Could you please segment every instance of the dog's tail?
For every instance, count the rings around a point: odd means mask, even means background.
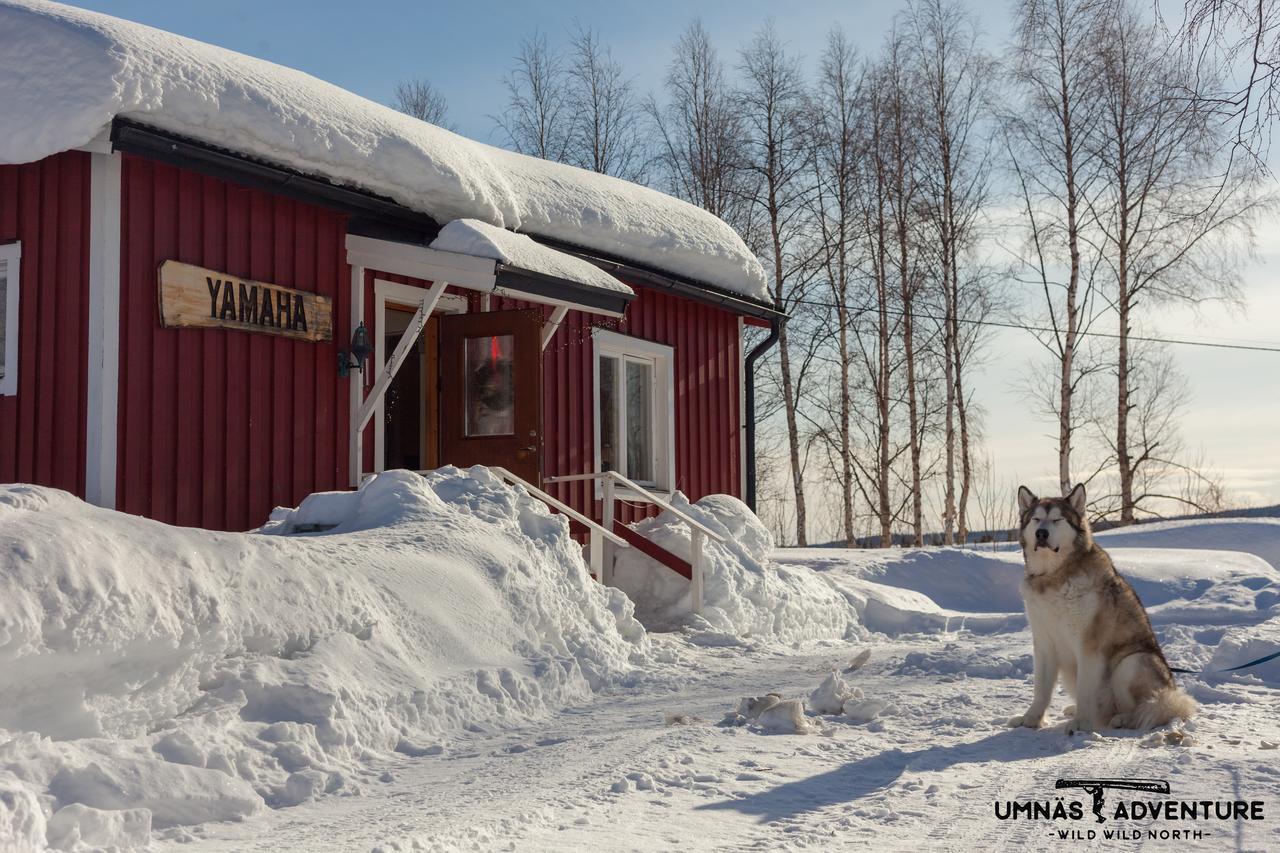
[[[1139,704],[1128,714],[1127,727],[1139,730],[1147,730],[1165,725],[1176,719],[1189,720],[1197,710],[1196,702],[1186,693],[1176,686],[1161,689]]]

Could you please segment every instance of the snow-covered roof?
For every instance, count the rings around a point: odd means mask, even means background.
[[[600,289],[633,295],[633,289],[593,264],[576,257],[540,244],[527,236],[502,229],[476,219],[459,219],[446,224],[431,245],[431,249],[490,259],[515,268]]]
[[[566,242],[761,301],[767,298],[763,268],[738,235],[722,220],[691,204],[629,182],[482,144],[410,117],[301,72],[153,28],[96,13],[37,0],[0,0],[0,111],[6,128],[0,136],[0,163],[27,163],[90,142],[112,118],[121,117],[390,198],[441,222],[471,217],[500,227]]]

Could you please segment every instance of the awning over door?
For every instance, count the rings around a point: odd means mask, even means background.
[[[363,267],[433,281],[445,281],[457,287],[609,316],[621,316],[636,294],[629,286],[593,264],[538,243],[527,237],[475,220],[455,220],[447,224],[429,247],[353,235],[346,236],[348,262],[354,267]]]

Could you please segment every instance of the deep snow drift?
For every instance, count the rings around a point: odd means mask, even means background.
[[[634,549],[618,550],[614,570],[614,583],[636,602],[637,616],[652,630],[667,630],[679,626],[705,630],[725,643],[748,638],[792,642],[808,640],[854,638],[862,635],[857,612],[847,597],[811,570],[775,562],[773,538],[757,517],[738,499],[725,495],[711,495],[691,504],[683,494],[676,491],[671,503],[726,539],[723,544],[705,538],[703,614],[699,617],[691,616],[690,585],[686,579]],[[691,536],[687,524],[666,511],[633,525],[637,532],[687,561],[691,559]]]
[[[5,37],[0,57],[0,113],[6,117],[6,132],[0,136],[0,163],[27,163],[87,143],[118,116],[391,198],[442,223],[472,217],[505,228],[565,241],[760,300],[768,299],[762,266],[730,226],[702,209],[659,192],[618,179],[484,145],[426,123],[295,70],[125,20],[38,0],[0,0],[0,31]]]
[[[632,677],[649,661],[649,641],[623,594],[592,582],[564,518],[482,470],[445,469],[425,477],[399,472],[380,475],[358,492],[312,496],[297,512],[277,512],[264,534],[337,524],[326,532],[307,535],[231,534],[179,528],[90,506],[58,490],[29,486],[0,486],[0,789],[0,849],[144,844],[150,830],[242,818],[268,807],[290,806],[324,794],[359,794],[375,756],[432,754],[454,734],[543,713]]]
[[[394,779],[373,796],[325,799],[197,829],[195,844],[160,843],[160,849],[178,851],[468,850],[867,850],[1113,849],[1111,841],[1060,839],[1056,832],[1095,829],[1087,794],[1054,789],[1057,778],[1162,779],[1176,801],[1264,800],[1266,820],[1110,820],[1100,827],[1136,833],[1119,844],[1124,850],[1280,849],[1280,825],[1272,812],[1280,793],[1276,680],[1264,669],[1177,677],[1201,705],[1192,722],[1151,733],[1115,731],[1064,733],[1066,695],[1056,694],[1045,729],[1008,728],[1009,716],[1024,711],[1032,695],[1031,639],[1014,607],[1020,556],[945,549],[869,551],[779,549],[770,558],[785,564],[809,563],[876,621],[875,634],[852,643],[831,639],[794,648],[784,643],[707,644],[696,631],[654,635],[646,682],[616,688],[521,728],[459,735],[444,754],[396,759]],[[1156,630],[1175,665],[1220,669],[1280,647],[1280,578],[1255,553],[1280,544],[1280,527],[1201,540],[1177,526],[1167,533],[1184,547],[1164,548],[1159,530],[1141,548],[1117,547],[1113,556],[1151,601]],[[1081,804],[1081,821],[999,820],[992,804],[1058,799]],[[1110,793],[1108,807],[1147,796]],[[1174,830],[1205,832],[1197,842],[1173,837]],[[1199,543],[1215,551],[1183,550]]]

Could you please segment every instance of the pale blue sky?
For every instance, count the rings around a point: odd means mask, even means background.
[[[210,3],[86,0],[79,5],[131,19],[306,71],[377,101],[387,102],[397,80],[416,75],[428,76],[449,98],[451,122],[464,134],[489,142],[501,142],[489,116],[501,109],[505,95],[500,81],[522,37],[540,28],[555,42],[577,21],[599,31],[643,91],[658,88],[674,40],[692,17],[700,16],[728,61],[734,61],[736,50],[771,15],[785,41],[812,65],[832,24],[839,23],[862,51],[875,51],[902,2],[810,2],[783,4],[746,0],[692,3],[663,0],[603,4],[573,1],[550,3],[369,2],[226,0]],[[1241,500],[1280,503],[1280,355],[1177,348],[1174,357],[1188,378],[1193,399],[1184,426],[1185,441],[1228,475],[1228,484]],[[1056,468],[1052,425],[1030,412],[1015,386],[1030,361],[1040,357],[1038,346],[1023,332],[996,333],[985,366],[974,379],[980,403],[987,409],[987,444],[995,456],[997,482],[1023,482],[1048,488]],[[1280,255],[1280,236],[1268,222],[1259,227],[1259,262],[1248,269],[1244,288],[1250,305],[1245,315],[1212,308],[1199,313],[1176,309],[1149,319],[1148,330],[1168,336],[1188,335],[1280,343],[1280,288],[1274,278]],[[1010,4],[1004,0],[973,2],[990,46],[999,49],[1006,34]]]

